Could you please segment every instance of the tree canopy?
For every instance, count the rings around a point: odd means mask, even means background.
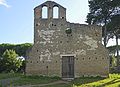
[[[111,24],[108,25],[112,24],[110,22],[111,22],[114,20],[112,19],[116,17],[114,16],[119,17],[115,15],[120,15],[120,0],[89,0],[89,5],[90,11],[87,16],[87,21],[85,21],[89,24],[93,24],[102,25],[103,26],[103,30],[104,44],[106,48],[107,43],[108,39],[107,41],[107,35],[109,35],[108,28],[106,27],[109,22]],[[111,29],[110,27],[109,31]]]
[[[18,57],[18,53],[17,55],[16,52],[13,50],[6,50],[3,54],[1,58],[0,59],[0,70],[1,68],[0,72],[4,72],[2,71],[6,72],[10,72],[11,70],[15,72],[19,70],[17,69],[21,68],[19,67],[22,66],[22,60],[16,57]]]
[[[14,50],[15,50],[15,51],[19,56],[23,56],[24,58],[26,55],[26,51],[33,46],[32,45],[31,43],[18,44],[14,45],[16,44],[9,44],[5,43],[7,44],[0,44],[0,58],[5,51],[6,50],[8,49],[9,51],[9,49]]]

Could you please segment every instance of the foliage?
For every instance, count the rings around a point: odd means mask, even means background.
[[[17,53],[13,50],[6,50],[3,54],[1,60],[0,58],[1,64],[0,68],[1,70],[0,71],[3,72],[3,71],[8,72],[12,71],[16,72],[18,70],[22,64],[22,60],[21,59],[17,59],[18,55],[19,54],[15,54]]]
[[[72,29],[69,28],[65,30],[66,34],[71,34],[72,33]]]
[[[114,57],[116,56],[112,56],[112,67],[113,67],[117,66],[117,58]]]
[[[6,72],[10,72],[10,68],[12,72],[17,71],[21,72],[22,70],[22,72],[25,71],[25,63],[24,59],[23,61],[18,58],[17,59],[18,55],[21,56],[26,57],[26,51],[32,47],[32,44],[30,43],[26,43],[24,44],[16,44],[18,45],[10,44],[0,44],[0,72],[4,72],[2,71]]]
[[[108,28],[107,26],[109,22],[109,26],[110,25],[114,23],[114,25],[116,21],[117,21],[118,23],[116,25],[119,23],[116,19],[119,19],[119,17],[115,15],[120,15],[120,0],[89,0],[89,3],[90,13],[88,13],[87,17],[87,21],[85,21],[89,24],[93,24],[102,25],[103,27],[104,44],[106,48],[106,45],[109,39],[111,38],[111,34],[108,32]],[[113,18],[115,21],[113,23]],[[113,26],[115,27],[117,26],[115,26]],[[112,31],[114,31],[113,29]],[[110,37],[108,37],[109,35]]]
[[[108,78],[102,80],[96,81],[90,83],[86,83],[81,85],[76,85],[76,84],[72,87],[120,87],[120,74],[109,74],[109,78]]]
[[[119,78],[120,80],[120,74],[109,74],[109,78],[111,79],[115,78],[118,79]]]
[[[21,56],[25,57],[26,55],[26,51],[33,46],[32,45],[31,43],[17,44],[18,45],[13,44],[9,44],[5,43],[7,44],[0,44],[0,57],[1,57],[6,49],[10,50],[8,49],[15,50],[18,55]]]
[[[120,34],[120,29],[119,31],[120,25],[120,14],[116,14],[118,15],[114,15],[111,19],[111,20],[107,25],[107,27],[108,31],[113,33],[114,34]]]

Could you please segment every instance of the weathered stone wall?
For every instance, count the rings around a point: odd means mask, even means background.
[[[59,10],[59,14],[61,14],[58,19],[55,19],[51,18],[52,16],[47,19],[42,19],[40,15],[41,11],[40,9],[42,8],[41,5],[37,7],[35,8],[34,33],[34,45],[28,55],[26,70],[27,74],[49,75],[51,76],[55,75],[56,76],[61,76],[62,70],[62,63],[61,56],[64,55],[74,55],[75,57],[75,67],[74,65],[75,73],[75,77],[83,76],[84,75],[88,76],[89,75],[93,75],[107,76],[109,72],[109,60],[107,50],[103,47],[101,39],[102,39],[102,31],[101,27],[93,25],[76,24],[67,22],[66,19],[65,15],[66,13],[66,9],[57,4],[57,6],[63,10]],[[41,4],[43,5],[48,5],[52,8],[51,6],[53,6],[57,3],[51,4],[48,3],[54,3],[52,2]],[[72,31],[72,33],[70,34],[66,34],[66,29],[71,29]]]

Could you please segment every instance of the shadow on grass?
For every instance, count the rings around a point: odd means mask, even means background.
[[[73,81],[72,80],[72,84],[76,85],[77,86],[81,86],[79,85],[90,83],[94,82],[105,79],[106,78],[100,77],[82,77],[78,78]]]

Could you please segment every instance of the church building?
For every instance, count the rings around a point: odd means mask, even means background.
[[[103,45],[102,44],[102,28],[99,26],[95,25],[91,25],[75,23],[71,23],[66,20],[66,8],[60,5],[53,1],[46,1],[46,2],[34,8],[34,42],[33,46],[27,53],[27,55],[26,74],[30,75],[34,74],[35,75],[57,76],[64,78],[75,78],[83,76],[98,76],[107,77],[109,73],[109,56],[107,51]]]

